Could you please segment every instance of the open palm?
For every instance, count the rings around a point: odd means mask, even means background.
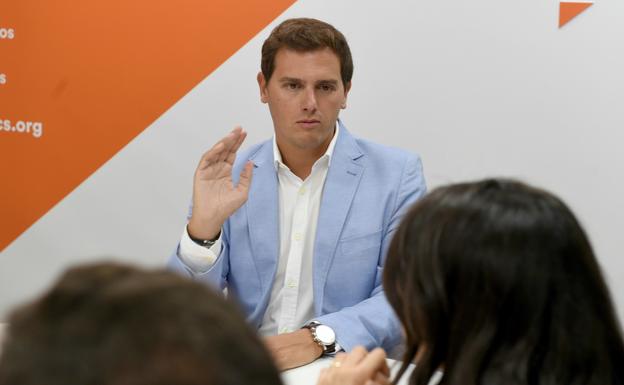
[[[232,179],[232,170],[237,151],[246,137],[246,133],[238,126],[204,154],[196,170],[194,178],[193,201],[193,211],[189,226],[189,232],[195,237],[203,239],[210,239],[217,236],[223,223],[231,215],[246,202],[251,181],[253,165],[249,161],[241,172],[238,184],[234,186]]]

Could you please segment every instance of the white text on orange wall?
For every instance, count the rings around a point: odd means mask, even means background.
[[[18,121],[14,124],[12,124],[11,120],[5,119],[0,119],[0,133],[4,132],[8,133],[10,132],[20,134],[31,134],[35,138],[40,138],[43,134],[43,123],[39,122],[25,121]]]
[[[14,29],[10,28],[8,28],[0,27],[0,39],[14,39],[15,35],[15,33]]]

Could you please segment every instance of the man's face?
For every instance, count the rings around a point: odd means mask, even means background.
[[[338,56],[328,48],[307,52],[299,52],[282,48],[276,54],[273,73],[268,83],[260,72],[258,76],[262,103],[268,103],[274,124],[276,140],[282,154],[291,150],[316,150],[319,154],[325,151],[333,136],[335,125],[340,109],[345,108],[350,84],[345,88],[342,83],[340,71],[340,62]]]

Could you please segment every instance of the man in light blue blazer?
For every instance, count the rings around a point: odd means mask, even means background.
[[[284,369],[307,364],[323,354],[331,355],[340,350],[351,351],[355,346],[394,348],[401,340],[400,326],[384,296],[381,279],[386,250],[402,216],[411,204],[426,192],[421,163],[417,155],[353,137],[338,118],[339,111],[345,108],[353,70],[351,55],[344,36],[330,25],[314,19],[290,19],[277,26],[263,45],[262,70],[258,75],[261,101],[269,106],[275,129],[275,138],[238,152],[246,134],[239,126],[204,154],[195,173],[192,209],[178,248],[169,261],[169,268],[224,290],[240,303],[250,322],[262,334],[278,365]]]

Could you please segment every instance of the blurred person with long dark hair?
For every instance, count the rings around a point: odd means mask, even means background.
[[[383,279],[386,295],[404,328],[406,351],[395,384],[413,362],[417,364],[409,376],[409,384],[422,385],[429,384],[436,372],[441,371],[440,384],[461,385],[589,384],[602,385],[624,384],[624,345],[621,331],[608,289],[587,236],[571,210],[553,194],[515,181],[490,179],[478,182],[452,185],[437,189],[415,204],[402,222],[390,246]],[[322,373],[321,384],[364,383],[366,379],[354,381],[352,358],[346,354],[336,358],[336,362]],[[363,366],[365,355],[360,354],[359,366]],[[371,357],[369,366],[378,365]]]

